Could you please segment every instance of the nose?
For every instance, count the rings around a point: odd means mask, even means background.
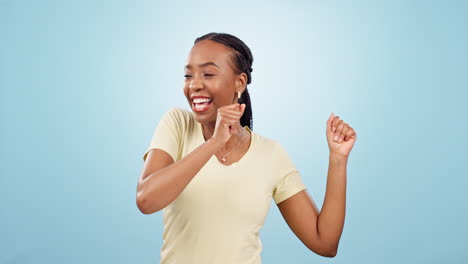
[[[203,86],[202,82],[195,78],[192,78],[194,79],[190,82],[189,87],[191,89],[199,89],[203,87]]]

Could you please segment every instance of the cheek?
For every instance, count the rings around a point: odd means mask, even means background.
[[[214,86],[212,91],[214,96],[215,95],[218,102],[218,104],[226,105],[227,104],[231,104],[233,99],[234,94],[236,97],[237,95],[238,94],[235,95],[235,89],[232,84],[233,83],[227,82],[220,82],[218,85]]]

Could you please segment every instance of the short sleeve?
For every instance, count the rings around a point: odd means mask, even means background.
[[[174,107],[167,111],[162,117],[154,130],[149,146],[143,156],[143,160],[145,161],[149,151],[156,148],[161,149],[165,151],[172,157],[174,161],[177,161],[179,156],[180,143],[182,138],[182,128],[181,119],[177,108]]]
[[[289,198],[300,191],[306,189],[306,187],[303,181],[299,172],[284,148],[277,142],[277,147],[275,153],[276,154],[275,159],[278,162],[275,164],[277,172],[280,174],[278,183],[275,186],[273,193],[273,198],[276,204],[277,204]]]

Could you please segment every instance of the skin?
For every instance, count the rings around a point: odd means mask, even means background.
[[[146,214],[154,213],[164,208],[177,198],[184,188],[207,162],[212,155],[216,155],[219,161],[221,157],[220,153],[228,153],[241,139],[240,143],[229,156],[228,164],[238,160],[245,154],[249,147],[251,138],[250,133],[238,133],[243,129],[239,120],[246,106],[237,105],[237,91],[244,92],[248,75],[244,73],[236,74],[230,56],[231,51],[228,47],[210,40],[205,40],[194,45],[189,54],[187,64],[190,68],[185,70],[186,78],[184,86],[184,93],[190,106],[191,102],[190,95],[194,94],[207,96],[213,98],[213,104],[210,110],[202,114],[194,112],[197,120],[206,132],[205,136],[206,142],[181,159],[175,162],[169,154],[159,149],[154,149],[149,152],[137,187],[137,204],[139,209]],[[344,225],[346,198],[346,168],[349,154],[356,140],[356,133],[353,128],[332,113],[326,123],[326,137],[329,148],[329,164],[326,191],[323,207],[320,213],[308,192],[304,190],[283,201],[277,205],[284,219],[293,232],[306,247],[317,254],[327,257],[336,257],[339,242]],[[214,66],[200,67],[199,65],[207,62],[213,62],[220,67]],[[215,74],[210,77],[206,74]]]
[[[336,256],[340,239],[344,225],[346,204],[346,168],[349,154],[356,140],[356,133],[353,128],[332,113],[326,123],[326,137],[330,151],[329,154],[329,166],[328,170],[326,192],[323,206],[320,213],[306,189],[296,194],[277,205],[286,222],[299,239],[310,249],[320,255],[327,257],[332,257]]]
[[[216,154],[219,160],[228,153],[227,162],[221,162],[225,165],[229,165],[239,160],[247,151],[250,145],[251,139],[251,134],[240,125],[240,119],[245,109],[245,103],[242,106],[237,103],[238,97],[238,92],[244,93],[247,81],[247,75],[244,73],[236,74],[234,70],[234,65],[232,59],[232,50],[224,45],[210,40],[203,40],[194,45],[189,53],[187,63],[184,68],[185,72],[184,94],[190,107],[192,108],[192,95],[201,95],[211,97],[213,100],[211,107],[202,113],[194,111],[196,120],[202,124],[203,129],[206,140],[212,136],[223,145]],[[231,125],[231,130],[226,127],[220,126],[222,121],[226,126]],[[199,66],[211,62],[217,65]]]

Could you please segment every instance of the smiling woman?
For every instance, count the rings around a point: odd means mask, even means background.
[[[207,82],[213,84],[207,87],[212,87],[215,93],[219,90],[232,88],[235,83],[234,79],[242,74],[245,76],[242,84],[237,84],[244,87],[239,88],[241,96],[240,101],[246,103],[246,109],[240,120],[242,126],[248,126],[253,130],[252,110],[249,93],[246,85],[251,84],[251,77],[253,58],[252,54],[250,50],[243,41],[234,36],[227,34],[210,33],[196,39],[190,54],[188,63],[184,68],[186,72],[185,76],[186,84],[184,91],[186,97],[190,99],[188,92],[188,86],[196,87],[199,83],[196,74],[200,74]],[[214,131],[214,123],[212,119],[212,123],[206,126],[209,131]],[[224,104],[228,104],[232,98],[229,98]],[[191,61],[199,61],[191,65]],[[207,109],[200,108],[202,111]],[[191,83],[187,86],[187,82]],[[216,53],[213,51],[220,51]],[[223,105],[221,101],[219,104]]]
[[[345,161],[342,148],[333,155],[334,169],[328,197],[329,208],[321,217],[327,220],[319,221],[319,213],[302,180],[300,173],[280,143],[253,131],[250,97],[246,85],[250,84],[253,58],[249,48],[237,37],[223,33],[210,33],[197,39],[189,54],[185,69],[185,83],[182,89],[192,111],[174,107],[168,110],[158,123],[143,158],[145,162],[137,187],[137,206],[146,215],[164,209],[164,241],[161,251],[161,263],[261,263],[262,244],[259,235],[273,198],[287,223],[300,240],[311,250],[320,255],[330,257],[335,256],[344,218],[344,194],[343,185]],[[336,133],[343,135],[349,146],[353,130],[343,130],[342,122],[328,120],[327,131],[331,131],[332,124],[338,126]],[[339,150],[336,141],[333,150]]]

